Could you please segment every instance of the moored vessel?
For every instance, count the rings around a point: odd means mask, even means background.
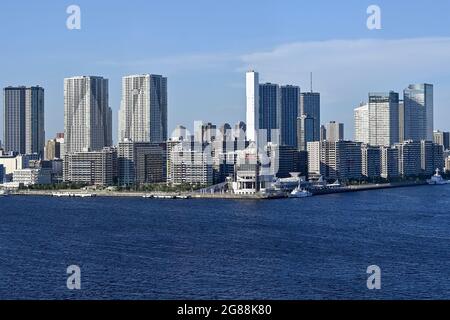
[[[449,180],[445,180],[440,174],[440,170],[438,169],[436,169],[436,171],[435,175],[432,176],[431,179],[428,179],[427,182],[430,185],[443,185],[450,184],[450,182]]]

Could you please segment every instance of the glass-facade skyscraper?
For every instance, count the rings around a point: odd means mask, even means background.
[[[299,115],[300,101],[300,87],[296,86],[286,85],[281,87],[281,144],[287,146],[297,147],[297,119]]]
[[[259,113],[259,129],[266,130],[267,134],[267,142],[272,142],[279,143],[280,139],[279,134],[275,138],[274,134],[280,131],[281,125],[281,91],[279,85],[275,84],[267,83],[265,84],[260,84],[259,89],[259,106],[260,104]]]
[[[433,141],[434,121],[433,89],[433,85],[429,84],[415,84],[409,86],[404,91],[403,122],[404,120],[404,140],[422,141],[421,140]]]
[[[320,141],[320,128],[321,124],[320,105],[320,93],[312,92],[303,92],[300,96],[300,115],[307,115],[314,119],[313,137],[314,141]]]

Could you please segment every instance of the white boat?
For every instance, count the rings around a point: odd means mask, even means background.
[[[305,189],[301,187],[301,185],[302,181],[300,180],[298,185],[289,195],[290,198],[304,198],[313,196],[313,194]]]
[[[8,194],[9,193],[5,190],[0,190],[0,196],[7,196]]]
[[[310,192],[304,189],[298,188],[298,187],[292,191],[289,196],[291,198],[304,198],[313,196],[314,195]]]
[[[427,180],[427,183],[430,185],[443,185],[450,184],[450,181],[448,180],[443,179],[441,175],[440,174],[440,170],[438,169],[436,169],[436,171],[435,175],[432,176],[431,179]]]

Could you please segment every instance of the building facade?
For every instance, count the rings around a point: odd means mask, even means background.
[[[413,84],[404,90],[404,122],[405,140],[422,141],[420,140],[433,141],[434,121],[433,85],[429,84]]]
[[[259,113],[259,128],[260,134],[264,134],[265,131],[267,135],[267,142],[273,142],[278,144],[280,141],[281,115],[281,91],[279,85],[275,84],[267,83],[265,84],[260,84],[259,89],[259,95],[260,97],[259,102],[260,106]]]
[[[101,151],[81,152],[66,154],[64,158],[64,181],[68,182],[99,186],[110,186],[115,184],[117,173],[117,151],[113,148],[105,148]]]
[[[51,170],[41,169],[33,169],[29,168],[27,169],[23,169],[14,171],[13,176],[13,182],[19,184],[23,184],[24,186],[41,185],[47,185],[52,183]]]
[[[4,89],[4,143],[5,151],[10,151],[17,152],[21,154],[30,154],[35,153],[43,156],[44,152],[45,138],[44,95],[44,89],[40,87],[8,87]]]
[[[394,179],[399,177],[399,151],[397,148],[389,146],[381,146],[381,177],[385,179]]]
[[[443,146],[444,150],[449,150],[450,148],[450,133],[448,132],[444,132],[437,130],[438,131],[434,131],[433,138],[434,143],[439,145]]]
[[[330,142],[335,142],[344,140],[344,124],[342,123],[338,123],[334,121],[332,121],[327,124],[327,131],[326,129],[327,135],[326,140]]]
[[[321,175],[321,146],[323,141],[318,141],[314,142],[308,142],[307,145],[308,167],[308,175],[311,176],[317,176]]]
[[[257,134],[259,127],[259,111],[260,107],[259,100],[260,95],[259,92],[259,74],[254,71],[250,71],[246,73],[246,124],[247,130],[246,132],[247,136],[247,140],[256,142],[257,138]]]
[[[361,104],[359,107],[354,110],[354,126],[355,132],[354,139],[356,142],[360,142],[366,144],[370,143],[369,142],[369,105],[367,104]]]
[[[302,92],[300,96],[300,116],[307,115],[314,119],[313,141],[320,141],[321,112],[320,107],[321,102],[320,97],[320,93],[314,92]]]
[[[101,151],[104,147],[112,146],[112,112],[109,106],[108,85],[108,80],[101,77],[81,77],[65,78],[64,83],[65,126],[65,153],[71,153],[91,151]]]
[[[416,177],[421,175],[422,171],[422,166],[421,141],[416,141],[408,140],[401,143],[399,143],[394,146],[398,149],[399,165],[399,174],[403,177]]]
[[[374,147],[367,145],[361,145],[362,165],[362,176],[367,179],[375,179],[381,177],[381,160],[382,156],[380,147]]]
[[[327,179],[356,180],[362,179],[362,168],[361,145],[362,144],[350,141],[342,141],[332,142],[324,141],[320,143],[320,158],[321,174]]]
[[[118,182],[120,186],[129,185],[134,185],[158,183],[166,182],[166,149],[165,144],[161,143],[139,142],[124,141],[119,143],[118,148]]]
[[[311,142],[317,141],[319,140],[315,140],[314,131],[315,126],[315,122],[314,118],[308,115],[301,115],[298,119],[298,130],[297,128],[298,137],[297,142],[298,140],[298,150],[301,151],[306,151],[308,143]]]
[[[297,147],[297,119],[299,114],[300,102],[300,87],[288,85],[289,86],[281,86],[281,144],[286,146]]]
[[[142,142],[161,143],[166,141],[168,137],[168,95],[167,78],[160,75],[150,75],[135,75],[127,76],[122,79],[122,94],[121,107],[119,113],[119,142],[127,140],[138,142]]]
[[[61,159],[61,146],[60,142],[56,139],[52,139],[52,140],[47,141],[45,148],[45,160],[48,160]]]
[[[389,146],[399,142],[399,94],[392,91],[388,93],[369,93],[369,100],[368,110],[369,114],[369,144],[373,146]]]

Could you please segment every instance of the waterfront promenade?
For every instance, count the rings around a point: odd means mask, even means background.
[[[284,196],[280,195],[273,196],[261,194],[249,195],[238,195],[231,193],[209,193],[187,192],[178,193],[172,192],[165,193],[161,192],[145,192],[123,191],[95,190],[18,190],[10,192],[10,195],[19,196],[53,196],[56,194],[68,194],[80,196],[83,195],[93,195],[99,197],[149,197],[154,196],[155,198],[162,197],[169,199],[179,197],[188,197],[194,199],[223,199],[246,200],[262,200],[287,198],[287,195]],[[347,186],[339,188],[331,188],[317,189],[312,192],[315,196],[342,193],[366,191],[384,189],[410,187],[426,185],[427,183],[423,181],[415,181],[413,182],[408,182],[381,184],[371,184]]]

